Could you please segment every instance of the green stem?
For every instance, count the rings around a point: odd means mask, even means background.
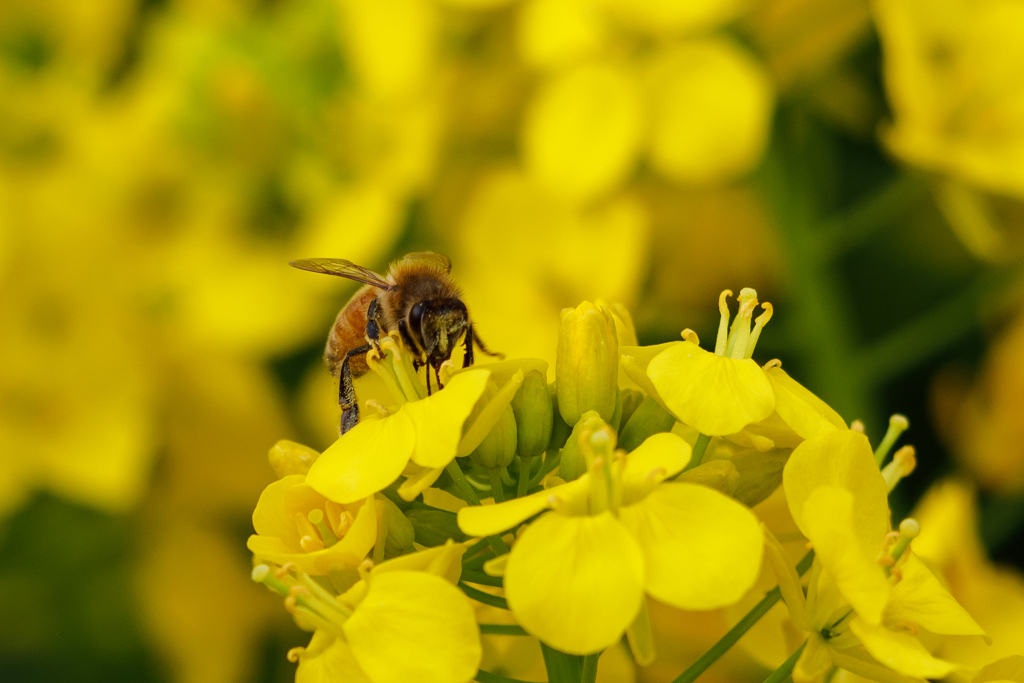
[[[692,683],[712,664],[724,654],[781,599],[781,592],[779,588],[775,587],[731,629],[693,664],[672,681],[672,683]],[[803,575],[810,568],[814,554],[813,550],[804,555],[796,567],[799,575]]]
[[[491,673],[481,669],[475,675],[474,679],[480,683],[530,683],[528,682]]]
[[[446,467],[447,471],[460,491],[461,491],[466,502],[472,505],[480,505],[480,501],[472,487],[462,471],[456,460],[453,459]],[[494,550],[496,555],[501,555],[508,552],[508,548],[499,536],[487,536],[488,542]]]
[[[803,642],[787,659],[783,664],[765,679],[764,683],[781,683],[790,678],[793,670],[800,656],[806,645],[807,640]]]
[[[684,471],[690,470],[700,465],[709,443],[712,437],[703,434],[699,434],[692,451],[692,456]]]
[[[507,602],[504,598],[490,594],[472,587],[463,582],[459,582],[458,587],[469,597],[481,603],[507,610],[509,609]]]
[[[492,494],[495,503],[499,503],[504,502],[505,498],[504,494],[503,485],[501,479],[500,468],[488,468],[488,471],[492,489]]]
[[[570,655],[557,650],[541,642],[541,647],[549,683],[582,683],[584,656]]]
[[[599,656],[600,658],[600,653],[593,653],[595,654],[586,655],[583,660],[583,666],[581,678],[581,683],[595,683],[597,675]]]
[[[479,624],[481,634],[488,635],[526,636],[530,635],[520,626],[513,624]]]
[[[482,569],[485,563],[495,557],[495,556],[492,550],[488,549],[488,551],[478,556],[472,558],[463,562],[463,571],[474,571]],[[483,539],[486,544],[487,539]]]
[[[517,497],[524,497],[528,491],[530,480],[530,474],[533,458],[521,458],[517,491]]]

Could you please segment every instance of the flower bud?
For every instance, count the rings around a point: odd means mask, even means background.
[[[556,386],[560,414],[567,424],[575,425],[584,413],[591,410],[596,411],[604,421],[611,420],[615,409],[618,373],[618,344],[615,322],[609,309],[584,301],[575,309],[563,309],[556,356]]]
[[[392,501],[384,496],[377,496],[377,500],[382,507],[383,519],[387,534],[385,544],[384,557],[389,558],[411,552],[414,548],[413,543],[415,539],[415,530],[412,523]]]
[[[268,454],[268,459],[272,468],[279,479],[289,475],[298,474],[306,475],[311,466],[319,457],[319,453],[313,449],[298,443],[286,440],[280,440],[271,447]]]
[[[607,425],[596,411],[588,411],[581,418],[574,427],[561,452],[558,471],[559,477],[568,482],[574,480],[587,471],[587,463],[580,446],[580,435],[586,431],[595,432]]]
[[[421,545],[431,547],[443,545],[449,538],[459,543],[467,538],[458,528],[455,514],[442,510],[411,509],[405,514],[415,530],[415,541]]]
[[[625,425],[620,431],[619,446],[628,452],[632,451],[653,434],[671,430],[676,421],[673,415],[666,410],[653,397],[645,397],[629,418]]]
[[[698,466],[679,475],[677,481],[702,485],[717,490],[726,495],[732,495],[736,488],[739,478],[739,473],[731,461],[726,459],[707,461]]]
[[[515,456],[517,444],[517,426],[513,410],[511,405],[506,405],[501,415],[491,430],[473,452],[469,456],[474,463],[488,469],[501,468],[507,466]]]
[[[645,398],[644,392],[629,388],[624,389],[620,389],[620,398],[622,405],[622,410],[620,427],[625,426],[638,407],[639,407]]]
[[[517,443],[516,450],[519,456],[525,460],[542,454],[548,447],[551,437],[553,421],[552,401],[548,391],[546,380],[541,372],[533,370],[526,375],[511,404],[515,419],[517,432]]]
[[[556,384],[555,382],[551,382],[547,387],[552,409],[552,432],[548,447],[550,449],[560,449],[564,447],[572,431],[572,427],[562,419],[558,406]]]
[[[730,459],[739,473],[739,478],[735,489],[732,494],[735,499],[749,507],[753,507],[767,498],[778,488],[782,481],[783,470],[790,453],[789,449],[775,449],[764,452],[751,449],[738,452]]]

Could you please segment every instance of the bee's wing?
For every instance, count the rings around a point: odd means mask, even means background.
[[[449,274],[451,270],[451,261],[447,256],[432,252],[414,252],[406,255],[400,260],[405,261],[418,261],[431,263],[442,269]]]
[[[344,259],[316,258],[318,259],[304,259],[289,262],[289,265],[302,270],[338,276],[364,283],[381,289],[390,290],[394,286],[377,273]]]

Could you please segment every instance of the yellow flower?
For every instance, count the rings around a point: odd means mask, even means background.
[[[466,533],[483,536],[501,532],[551,508],[521,532],[508,557],[503,579],[509,606],[523,628],[563,652],[582,654],[600,651],[617,641],[642,610],[645,593],[662,602],[689,609],[710,609],[737,601],[756,578],[760,564],[762,535],[752,514],[744,507],[716,491],[697,485],[662,481],[682,470],[690,458],[690,447],[679,437],[670,433],[655,434],[629,454],[611,454],[614,444],[608,430],[580,436],[588,461],[588,472],[573,482],[493,506],[462,508],[458,514],[459,525]]]
[[[503,417],[528,370],[547,367],[542,361],[528,359],[496,363],[486,367],[472,367],[452,373],[444,388],[429,395],[413,369],[408,352],[390,337],[380,341],[386,355],[382,361],[370,360],[371,367],[389,383],[394,398],[402,403],[396,412],[382,417],[372,416],[366,418],[332,444],[311,467],[306,479],[308,484],[332,501],[345,504],[352,503],[387,487],[405,472],[409,477],[398,492],[409,501],[437,480],[444,468],[456,458],[471,455]],[[493,382],[495,390],[485,395],[489,382]]]
[[[681,422],[708,436],[736,435],[749,427],[749,432],[736,437],[738,443],[767,450],[776,446],[793,446],[804,438],[847,426],[838,414],[782,370],[776,360],[761,368],[750,358],[762,329],[772,315],[771,305],[766,303],[752,330],[751,318],[758,303],[754,289],[743,289],[740,294],[740,310],[730,327],[726,297],[732,294],[726,289],[720,296],[721,319],[714,353],[703,351],[691,331],[684,332],[685,341],[654,346],[621,349],[623,366],[630,378],[658,400]]]
[[[911,163],[948,174],[973,185],[1019,197],[1024,196],[1024,144],[1022,82],[1016,76],[1024,65],[1024,7],[1011,0],[990,0],[979,3],[957,0],[928,1],[916,0],[880,0],[872,4],[883,48],[885,81],[894,120],[882,138],[897,155]]]
[[[923,563],[907,548],[920,529],[915,520],[905,520],[894,543],[890,533],[887,487],[866,437],[856,432],[835,430],[805,441],[792,452],[783,476],[786,498],[795,523],[816,550],[806,599],[793,566],[778,544],[769,539],[769,556],[795,626],[808,633],[808,642],[794,670],[795,680],[810,680],[834,665],[877,680],[883,667],[908,677],[941,678],[953,671],[953,665],[932,656],[915,636],[918,627],[939,635],[985,635],[983,631]]]
[[[317,627],[309,646],[293,650],[288,656],[299,661],[296,683],[332,683],[339,680],[378,683],[405,683],[412,680],[427,683],[461,683],[475,676],[482,654],[474,610],[469,600],[453,585],[459,578],[464,545],[450,544],[397,558],[372,568],[343,594],[335,595],[296,570],[272,576],[267,565],[258,566],[252,577],[288,597],[286,603],[300,625]]]
[[[334,570],[357,567],[366,557],[377,541],[377,522],[374,501],[370,498],[345,506],[326,499],[306,484],[304,475],[289,475],[268,486],[261,495],[253,515],[253,526],[257,534],[250,536],[247,545],[259,561],[282,565],[292,563],[303,572],[313,575],[325,575]]]

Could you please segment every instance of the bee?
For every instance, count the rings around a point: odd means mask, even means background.
[[[430,251],[409,254],[392,264],[386,276],[343,259],[306,259],[289,262],[295,268],[347,278],[364,284],[339,312],[329,334],[324,355],[325,362],[332,375],[339,381],[339,404],[342,410],[340,433],[344,434],[359,422],[359,409],[352,380],[370,370],[365,355],[373,348],[379,349],[381,335],[397,331],[403,343],[414,355],[414,368],[426,367],[427,391],[431,392],[430,371],[434,372],[437,385],[441,389],[440,368],[451,356],[461,338],[465,349],[463,368],[474,363],[474,346],[490,356],[504,357],[488,350],[476,334],[460,292],[450,275],[451,263],[448,257]]]

